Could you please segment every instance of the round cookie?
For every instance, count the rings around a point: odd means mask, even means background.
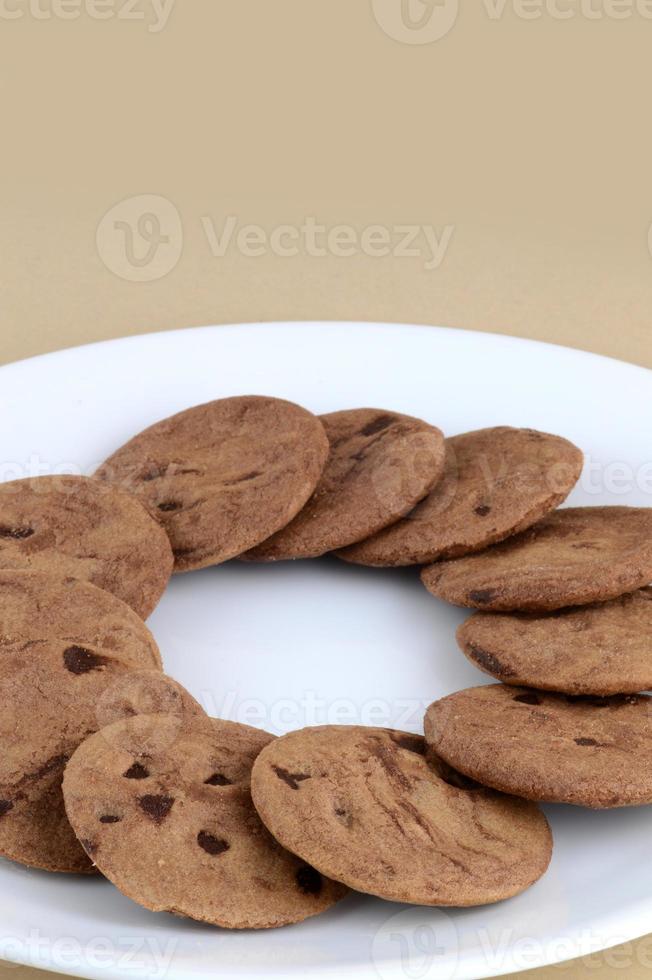
[[[530,526],[563,502],[581,474],[583,459],[581,451],[566,439],[530,429],[495,427],[465,433],[446,440],[446,463],[443,477],[427,497],[403,519],[364,541],[338,552],[338,557],[350,562],[373,566],[399,566],[428,563],[446,557],[454,557],[478,551]]]
[[[652,582],[652,508],[615,507],[562,508],[524,532],[481,553],[434,564],[423,569],[421,577],[426,588],[437,597],[458,605],[491,610],[550,610],[608,600],[636,590]]]
[[[425,730],[428,745],[449,764],[471,778],[499,790],[533,800],[575,804],[595,808],[609,808],[652,803],[652,698],[645,695],[630,695],[611,698],[575,698],[565,695],[501,685],[490,685],[461,691],[432,704],[426,713]]]
[[[86,580],[125,601],[144,619],[153,611],[166,587],[172,572],[173,560],[169,542],[162,528],[133,496],[89,478],[65,475],[32,478],[0,484],[0,569],[34,570]]]
[[[0,571],[0,607],[3,613],[0,640],[0,745],[0,854],[27,865],[55,871],[87,872],[93,869],[66,821],[60,783],[65,763],[80,742],[99,727],[98,715],[109,688],[133,667],[157,673],[161,660],[153,637],[137,614],[114,596],[85,582],[57,579],[44,573]]]
[[[157,423],[135,436],[99,467],[98,478],[128,487],[163,524],[171,540],[177,573],[225,562],[260,543],[291,521],[313,493],[328,457],[328,441],[320,420],[294,403],[268,397],[246,396],[223,399],[194,407]]]
[[[291,523],[244,556],[247,560],[266,561],[316,557],[367,537],[403,517],[430,491],[442,474],[444,462],[444,439],[440,430],[412,417],[374,409],[353,409],[320,416],[331,446],[328,461],[313,496]]]
[[[486,673],[507,684],[525,686],[577,695],[609,695],[634,693],[652,689],[652,588],[645,588],[604,603],[541,613],[474,613],[457,631],[458,644],[469,660]]]
[[[64,778],[64,793],[69,820],[98,868],[127,896],[152,911],[167,911],[228,928],[270,928],[298,922],[326,910],[347,893],[344,887],[327,879],[280,846],[263,827],[252,804],[250,792],[251,769],[257,754],[274,736],[246,726],[214,719],[198,719],[179,735],[165,716],[141,716],[128,725],[122,721],[93,735],[80,746],[67,766]],[[152,723],[159,727],[162,750],[153,753],[148,741]],[[137,781],[129,776],[135,766],[143,771]]]
[[[535,806],[480,787],[471,787],[435,759],[426,761],[424,738],[400,732],[355,726],[325,726],[294,732],[268,745],[255,762],[252,779],[252,796],[261,818],[279,842],[325,874],[357,890],[393,901],[425,905],[468,906],[498,901],[522,892],[544,873],[551,857],[552,839],[545,817]]]

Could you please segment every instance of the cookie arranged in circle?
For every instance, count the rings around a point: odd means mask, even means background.
[[[425,568],[421,574],[424,585],[435,596],[457,605],[493,610],[548,610],[609,600],[647,585],[652,581],[652,508],[614,507],[561,508],[526,531],[481,553],[434,564]]]
[[[427,497],[402,520],[363,541],[339,552],[338,556],[350,562],[374,566],[400,566],[432,562],[441,558],[459,556],[480,550],[530,526],[563,502],[581,474],[583,459],[581,451],[566,439],[538,431],[503,426],[468,432],[446,440],[446,463],[443,477]]]
[[[576,698],[566,695],[502,685],[489,685],[460,691],[432,704],[426,713],[425,730],[428,745],[449,764],[471,778],[499,790],[532,800],[575,804],[595,808],[609,808],[652,803],[652,698],[646,695],[629,695],[610,698]]]
[[[545,818],[536,806],[480,787],[470,787],[437,760],[426,761],[424,738],[396,731],[355,726],[324,726],[293,732],[269,744],[254,763],[251,794],[259,814],[276,839],[325,874],[357,890],[393,901],[427,905],[466,906],[495,902],[522,892],[545,872],[551,856],[551,834]]]
[[[92,866],[74,836],[65,817],[61,787],[64,766],[80,742],[102,722],[97,716],[109,689],[130,669],[158,670],[161,662],[154,639],[137,614],[114,596],[86,582],[58,579],[42,573],[0,571],[0,603],[2,626],[0,633],[0,796],[0,854],[27,865],[54,871],[89,872]]]
[[[604,603],[540,613],[474,613],[457,631],[458,644],[469,660],[486,673],[510,685],[526,686],[576,695],[609,695],[634,693],[652,689],[652,588],[645,588]]]
[[[255,758],[274,736],[236,723],[205,718],[179,733],[165,716],[140,716],[129,725],[122,721],[93,735],[81,745],[65,769],[64,786],[66,808],[72,826],[97,867],[127,896],[152,911],[167,911],[228,928],[269,928],[298,922],[327,909],[346,894],[346,888],[327,879],[279,845],[263,826],[251,802],[250,775]],[[153,723],[157,724],[164,749],[153,753],[148,741]],[[140,729],[147,735],[143,747]],[[130,774],[139,769],[137,780]]]
[[[77,476],[43,476],[0,484],[0,569],[34,570],[86,580],[123,600],[144,619],[153,611],[166,587],[172,572],[173,560],[169,542],[163,530],[134,496],[89,478]]]
[[[163,524],[171,540],[177,572],[200,568],[226,561],[255,546],[289,523],[298,513],[314,491],[328,457],[328,441],[320,420],[297,404],[269,397],[244,396],[223,399],[194,407],[150,426],[115,452],[99,469],[97,477],[129,488]]]
[[[441,431],[419,419],[375,409],[354,409],[320,416],[330,443],[330,456],[313,496],[291,523],[246,555],[247,559],[261,561],[316,557],[367,537],[403,517],[432,489],[442,475],[444,460],[444,440]]]

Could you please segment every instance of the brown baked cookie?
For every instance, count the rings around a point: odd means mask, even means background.
[[[65,763],[80,742],[99,727],[102,703],[109,689],[132,668],[158,669],[161,660],[153,637],[137,614],[114,596],[83,581],[60,580],[42,573],[0,571],[0,603],[2,626],[0,633],[0,808],[0,854],[27,865],[55,871],[88,872],[92,868],[66,821],[61,790],[61,779]]]
[[[328,457],[328,441],[320,420],[294,403],[268,397],[245,396],[222,399],[189,409],[157,423],[135,436],[104,463],[96,475],[100,478],[132,490],[165,527],[172,543],[177,573],[224,562],[259,544],[292,520],[313,493]]]
[[[89,478],[77,476],[45,476],[0,484],[0,569],[34,570],[86,580],[125,601],[144,619],[153,611],[166,587],[172,571],[173,561],[169,541],[160,526],[133,496]]]
[[[536,807],[481,787],[472,787],[435,758],[426,762],[424,738],[396,731],[355,726],[325,726],[294,732],[268,745],[255,762],[252,779],[252,796],[262,820],[281,843],[325,874],[351,887],[393,901],[427,905],[464,906],[490,903],[518,894],[544,874],[551,856],[552,839],[546,819]]]
[[[133,719],[132,723],[120,722],[95,734],[81,745],[67,766],[64,779],[65,806],[72,826],[97,867],[127,896],[152,911],[167,911],[228,928],[270,928],[297,922],[324,911],[345,895],[347,889],[329,880],[285,850],[269,835],[256,814],[250,795],[251,768],[256,757],[273,736],[247,726],[206,718],[178,733],[170,719],[160,715]],[[150,738],[152,725],[158,726],[163,750],[152,752]]]
[[[469,432],[446,440],[446,463],[443,477],[428,496],[402,520],[369,538],[338,553],[345,561],[372,566],[398,566],[428,563],[444,557],[455,557],[480,550],[528,527],[559,505],[567,496],[581,474],[583,459],[581,451],[566,439],[529,429],[497,427]]]
[[[526,686],[576,695],[609,695],[634,693],[652,689],[652,588],[645,588],[605,603],[541,613],[518,613],[506,614],[477,612],[458,628],[457,635],[458,644],[469,660],[486,673],[510,685]]]
[[[453,604],[491,610],[550,610],[608,600],[636,590],[652,581],[652,508],[614,507],[585,507],[563,509],[555,512],[524,532],[481,553],[428,566],[421,573],[422,582],[432,594]]]
[[[501,685],[489,685],[460,691],[432,704],[426,713],[425,730],[428,745],[449,764],[468,776],[496,789],[532,800],[575,804],[595,808],[609,808],[652,803],[652,698],[645,695],[630,695],[611,698],[574,698],[570,696]]]
[[[320,416],[330,443],[330,453],[326,467],[312,497],[291,523],[244,556],[247,560],[265,561],[316,557],[367,537],[403,517],[430,491],[442,474],[444,462],[444,439],[440,430],[412,417],[374,409],[354,409]]]

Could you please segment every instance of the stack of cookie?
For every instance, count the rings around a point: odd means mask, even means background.
[[[93,477],[43,477],[0,485],[0,685],[5,705],[0,731],[0,854],[30,866],[54,871],[102,874],[147,909],[166,910],[229,928],[267,928],[297,922],[328,909],[352,889],[393,901],[460,906],[494,902],[519,893],[545,873],[553,849],[550,830],[536,800],[561,800],[603,807],[652,801],[648,698],[634,693],[651,686],[646,645],[652,610],[652,511],[633,508],[557,509],[582,472],[581,451],[562,438],[526,429],[490,428],[445,440],[440,430],[422,420],[387,411],[360,408],[317,417],[295,404],[271,398],[244,395],[192,408],[150,427],[115,452]],[[246,726],[209,718],[187,691],[163,673],[157,644],[143,622],[163,594],[170,576],[237,558],[262,562],[326,555],[370,566],[424,565],[423,582],[439,598],[481,609],[458,632],[465,654],[503,683],[460,692],[430,706],[423,736],[358,726],[308,728],[280,739]]]

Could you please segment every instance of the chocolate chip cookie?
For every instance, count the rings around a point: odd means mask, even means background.
[[[172,571],[173,560],[169,542],[163,530],[135,497],[90,478],[75,476],[44,476],[0,484],[0,569],[36,570],[85,580],[112,593],[132,607],[142,618],[146,618],[154,609],[166,587]]]
[[[250,800],[250,771],[257,754],[273,737],[264,732],[226,721],[200,719],[179,734],[168,717],[140,716],[129,725],[121,721],[93,735],[79,747],[65,769],[64,790],[68,818],[97,868],[127,896],[153,911],[167,911],[228,928],[269,928],[298,922],[324,911],[346,894],[346,889],[322,876],[305,862],[284,850],[263,827]],[[153,752],[148,742],[153,722],[161,729],[162,750]],[[138,733],[142,730],[146,736],[144,746]]]
[[[412,417],[375,409],[359,409],[336,412],[320,416],[330,443],[330,454],[323,474],[312,497],[291,523],[246,555],[247,559],[261,561],[316,557],[371,535],[402,517],[431,490],[441,476],[444,462],[444,439],[440,430]]]
[[[609,808],[652,803],[652,698],[645,695],[631,695],[608,698],[575,698],[571,696],[502,685],[490,685],[460,691],[432,704],[426,714],[425,731],[428,745],[449,764],[468,776],[496,789],[532,800],[568,803],[595,808]]]
[[[544,815],[533,805],[469,784],[434,757],[426,761],[424,738],[396,731],[352,726],[324,726],[294,732],[267,745],[255,762],[252,779],[252,796],[262,820],[281,843],[325,874],[353,888],[393,901],[427,905],[467,906],[493,902],[518,894],[544,874],[551,856],[551,835]]]
[[[328,457],[328,440],[320,420],[294,403],[268,397],[244,396],[223,399],[194,407],[155,424],[130,440],[104,463],[96,475],[102,480],[128,487],[164,525],[172,543],[177,573],[224,562],[259,544],[292,520],[313,493]]]
[[[548,516],[528,530],[479,554],[433,564],[422,571],[422,582],[433,595],[458,605],[493,610],[548,610],[609,600],[647,585],[652,581],[652,508],[614,507],[564,508]]]
[[[74,836],[65,817],[61,787],[63,767],[78,744],[99,726],[98,713],[109,689],[131,668],[157,669],[161,663],[156,643],[139,616],[114,596],[86,582],[58,579],[45,573],[0,571],[0,603],[2,626],[0,633],[0,801],[0,854],[27,865],[55,871],[88,872],[92,866]]]
[[[428,496],[402,520],[361,542],[339,552],[338,556],[350,562],[374,566],[397,566],[428,563],[446,557],[456,557],[480,550],[530,526],[559,505],[566,497],[580,476],[583,462],[582,452],[567,439],[530,429],[495,427],[470,432],[446,439],[446,463],[443,477]]]
[[[652,588],[646,588],[604,603],[540,613],[474,613],[457,631],[458,644],[469,660],[486,673],[508,684],[525,686],[577,695],[608,695],[634,693],[652,689]]]

